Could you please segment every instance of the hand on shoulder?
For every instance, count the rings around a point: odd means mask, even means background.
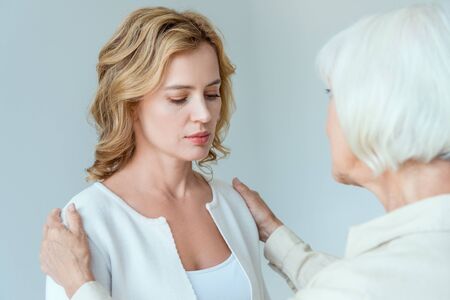
[[[95,280],[90,268],[90,254],[87,236],[83,228],[81,216],[78,213],[74,205],[70,204],[67,210],[67,221],[68,227],[64,226],[60,217],[61,209],[53,209],[49,215],[43,229],[43,237],[41,245],[40,258],[41,270],[64,288],[69,298],[86,282]]]
[[[278,228],[284,224],[274,215],[274,214],[261,197],[258,192],[252,190],[243,183],[237,178],[234,178],[232,182],[234,189],[241,195],[250,211],[254,219],[258,229],[260,240],[265,243],[269,236]]]

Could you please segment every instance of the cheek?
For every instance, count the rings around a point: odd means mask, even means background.
[[[216,122],[220,119],[222,103],[221,101],[215,101],[211,103],[209,107],[211,113],[212,119]]]
[[[337,122],[332,117],[327,126],[327,134],[329,138],[330,144],[332,161],[334,172],[339,173],[344,173],[350,170],[354,164],[356,160],[356,158],[351,151],[347,143],[343,133]]]
[[[148,106],[141,110],[139,114],[139,119],[138,121],[145,137],[153,142],[160,143],[165,141],[168,137],[174,135],[171,132],[175,130],[178,125],[179,119],[180,118],[176,118],[177,115],[170,106],[168,107],[164,105],[155,105],[151,106]]]
[[[328,116],[325,129],[326,133],[326,134],[329,140],[331,137],[331,127],[329,118]]]
[[[340,126],[335,121],[334,126],[330,126],[328,130],[331,147],[333,154],[333,160],[338,163],[342,163],[345,164],[356,159],[352,153]]]
[[[325,127],[326,133],[329,139],[331,140],[332,134],[332,130],[335,125],[336,127],[336,116],[333,108],[333,104],[331,100],[330,102],[327,109],[327,114],[326,125]]]

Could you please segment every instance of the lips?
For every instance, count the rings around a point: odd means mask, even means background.
[[[191,142],[196,145],[203,145],[207,143],[209,139],[210,135],[210,133],[205,131],[204,132],[200,132],[184,137]]]

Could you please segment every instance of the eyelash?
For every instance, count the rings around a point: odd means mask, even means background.
[[[331,89],[325,89],[325,91],[328,95],[329,94],[331,93]]]
[[[210,100],[215,100],[221,97],[220,96],[219,94],[213,94],[211,95],[206,95],[206,97]]]
[[[187,102],[187,97],[179,99],[170,99],[172,103],[174,103],[176,105],[182,105]],[[213,95],[206,95],[206,98],[211,101],[213,101],[221,97],[219,96],[221,95],[215,94]]]

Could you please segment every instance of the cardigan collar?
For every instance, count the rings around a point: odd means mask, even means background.
[[[352,257],[357,256],[381,245],[404,236],[411,234],[442,231],[446,231],[450,232],[450,194],[444,194],[425,199],[402,207],[366,223],[355,226],[350,229],[347,246],[346,257]]]
[[[236,258],[247,278],[250,286],[252,299],[264,299],[259,288],[261,286],[253,263],[252,256],[249,252],[248,249],[246,236],[242,233],[239,227],[239,222],[234,216],[233,210],[222,194],[218,190],[217,183],[213,181],[208,182],[211,189],[212,195],[212,200],[205,205],[219,231],[224,239],[229,248]],[[125,210],[140,221],[153,226],[162,226],[168,241],[176,251],[176,246],[168,222],[164,216],[153,218],[146,217],[135,210],[118,196],[98,181],[95,185],[110,196]],[[179,284],[177,293],[185,295],[185,299],[196,300],[195,293],[185,272],[177,272],[178,280]],[[180,270],[184,270],[178,252],[171,262],[174,269]]]

